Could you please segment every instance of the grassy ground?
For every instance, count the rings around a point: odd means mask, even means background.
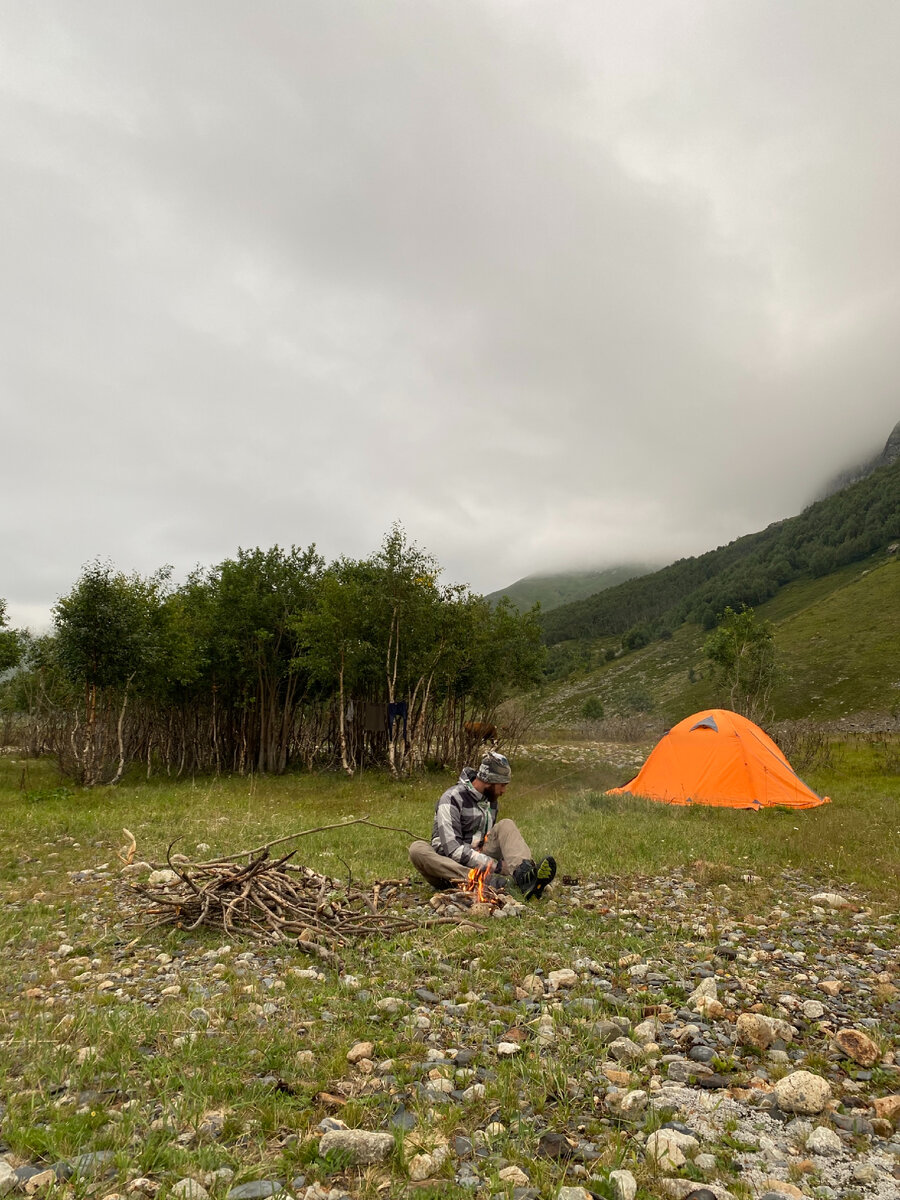
[[[516,770],[515,783],[503,801],[503,814],[515,819],[537,852],[554,852],[567,874],[653,873],[700,859],[774,875],[784,867],[798,868],[819,879],[834,876],[888,898],[900,896],[900,785],[897,743],[860,741],[836,746],[830,769],[810,772],[807,783],[834,802],[799,815],[780,810],[759,813],[673,808],[603,794],[603,789],[624,782],[632,772],[596,760],[573,767],[559,762],[526,762]],[[252,847],[276,837],[355,816],[406,829],[420,837],[429,835],[434,799],[453,779],[443,774],[397,783],[376,772],[350,780],[337,775],[292,775],[279,778],[229,778],[180,782],[143,780],[114,789],[73,790],[60,783],[50,763],[22,763],[0,758],[0,879],[15,890],[44,890],[65,871],[112,854],[123,843],[122,826],[135,832],[140,856],[161,861],[169,842],[193,855],[196,843],[208,843],[211,855]],[[315,834],[305,839],[302,860],[318,870],[364,880],[408,874],[405,834],[357,827],[341,833]]]
[[[349,781],[337,776],[136,782],[82,793],[59,782],[51,765],[0,757],[0,943],[2,947],[0,1071],[7,1110],[2,1136],[18,1162],[47,1162],[108,1149],[120,1189],[137,1175],[151,1175],[144,1194],[223,1167],[240,1179],[305,1177],[330,1186],[343,1164],[318,1157],[316,1126],[339,1098],[341,1118],[366,1128],[384,1126],[390,1094],[367,1091],[345,1061],[351,1044],[375,1036],[378,1059],[394,1059],[399,1089],[422,1076],[427,1043],[408,1025],[380,1021],[374,1000],[425,985],[456,1001],[477,993],[479,1018],[494,1035],[517,1020],[514,989],[533,968],[568,966],[581,955],[613,962],[623,953],[653,954],[666,940],[564,904],[565,888],[517,921],[487,921],[477,930],[422,930],[391,943],[367,946],[345,963],[352,985],[331,971],[309,976],[310,960],[285,945],[241,961],[242,943],[219,955],[222,935],[158,930],[146,935],[125,926],[115,854],[125,826],[136,834],[139,857],[161,860],[170,841],[189,854],[234,853],[298,830],[359,816],[427,835],[435,797],[453,779],[442,774],[397,784],[376,773]],[[857,743],[837,746],[833,766],[808,778],[833,804],[803,814],[674,809],[601,795],[626,775],[599,756],[570,770],[564,763],[523,761],[503,805],[538,851],[553,851],[567,876],[617,878],[625,895],[639,877],[685,868],[703,884],[729,883],[737,910],[752,914],[777,901],[784,869],[796,869],[825,887],[859,889],[879,905],[896,906],[900,897],[900,795],[896,746]],[[410,1157],[438,1140],[500,1116],[506,1130],[501,1161],[523,1164],[542,1195],[553,1195],[567,1168],[534,1159],[532,1131],[514,1123],[521,1096],[557,1124],[586,1119],[568,1094],[566,1058],[557,1056],[501,1063],[489,1074],[486,1095],[464,1110],[416,1108],[417,1129],[402,1138],[387,1168],[358,1172],[351,1181],[354,1196],[398,1195]],[[318,870],[360,881],[407,875],[406,834],[359,827],[304,838],[299,860]],[[608,1137],[598,1175],[628,1159],[627,1141]],[[75,1196],[116,1191],[87,1175],[68,1186]],[[445,1168],[442,1191],[421,1189],[419,1196],[455,1195]],[[651,1178],[642,1176],[642,1196],[655,1195]],[[410,890],[424,902],[429,893],[415,883]]]

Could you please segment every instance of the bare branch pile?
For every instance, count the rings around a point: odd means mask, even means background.
[[[304,951],[325,958],[332,956],[328,947],[345,946],[354,939],[397,934],[417,927],[421,923],[414,918],[378,910],[380,905],[397,894],[401,881],[377,881],[368,892],[289,862],[297,850],[273,860],[265,847],[248,862],[218,860],[191,864],[169,856],[170,881],[165,883],[134,883],[130,885],[150,903],[151,928],[169,924],[188,930],[209,926],[222,929],[228,935],[243,933],[272,942],[292,938]]]

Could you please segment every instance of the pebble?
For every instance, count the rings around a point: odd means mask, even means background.
[[[283,1186],[281,1182],[272,1180],[257,1180],[247,1182],[232,1188],[227,1192],[226,1200],[263,1200],[283,1191]]]
[[[813,1130],[806,1141],[805,1148],[807,1152],[816,1155],[834,1156],[843,1152],[844,1146],[839,1136],[831,1129],[825,1126],[820,1126]]]
[[[778,1105],[783,1111],[809,1115],[817,1115],[822,1112],[831,1097],[831,1088],[826,1080],[808,1071],[798,1070],[779,1080],[775,1087],[775,1095]]]
[[[631,1171],[624,1169],[610,1171],[609,1178],[614,1200],[635,1200],[637,1192],[637,1182]]]
[[[192,1178],[182,1178],[175,1183],[171,1190],[170,1195],[178,1198],[178,1200],[208,1200],[209,1194],[206,1188]]]
[[[847,1028],[839,1031],[832,1040],[832,1047],[862,1067],[872,1067],[881,1057],[880,1051],[876,1043],[864,1033],[858,1029]]]
[[[357,1165],[375,1164],[385,1161],[394,1149],[395,1139],[393,1134],[352,1129],[330,1131],[322,1135],[319,1144],[319,1152],[323,1157],[332,1149],[339,1150],[348,1155],[350,1161]]]

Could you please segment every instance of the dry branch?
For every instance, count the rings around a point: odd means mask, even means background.
[[[370,892],[289,862],[296,849],[276,860],[270,859],[268,847],[262,847],[248,863],[221,858],[202,863],[187,863],[172,857],[170,844],[166,861],[179,882],[165,886],[135,883],[130,886],[149,903],[146,912],[151,928],[170,924],[190,930],[204,925],[222,929],[226,934],[247,933],[256,938],[272,940],[295,939],[300,949],[327,960],[335,957],[334,948],[345,946],[354,939],[394,935],[419,927],[423,922],[409,916],[378,910],[376,900],[397,894],[399,881],[379,881]]]

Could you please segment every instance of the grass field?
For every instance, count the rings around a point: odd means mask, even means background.
[[[97,1181],[87,1169],[65,1185],[70,1195],[111,1194],[129,1187],[151,1197],[182,1178],[202,1179],[214,1195],[245,1179],[318,1180],[325,1189],[339,1183],[356,1196],[405,1194],[410,1159],[452,1135],[500,1123],[505,1141],[490,1169],[489,1193],[504,1192],[497,1163],[521,1164],[541,1195],[552,1195],[569,1168],[534,1158],[534,1128],[518,1118],[524,1094],[534,1118],[603,1133],[567,1082],[583,1071],[583,1035],[567,1032],[558,1053],[497,1064],[486,1071],[484,1091],[461,1110],[414,1102],[415,1130],[402,1134],[388,1163],[347,1173],[346,1162],[317,1154],[318,1122],[336,1111],[349,1125],[383,1129],[389,1107],[423,1077],[430,1037],[415,1025],[417,1009],[392,1024],[374,1007],[378,999],[430,987],[458,1005],[445,1037],[457,1037],[460,1018],[488,1040],[523,1018],[515,990],[532,969],[567,967],[581,956],[616,963],[622,953],[669,954],[671,934],[586,910],[567,900],[565,886],[517,920],[413,933],[344,953],[344,971],[322,970],[289,944],[263,949],[211,932],[141,931],[125,924],[116,852],[125,826],[136,835],[139,858],[161,861],[170,841],[190,855],[233,854],[296,831],[360,816],[427,836],[435,797],[453,778],[441,773],[399,784],[375,773],[349,781],[336,775],[128,782],[116,789],[78,791],[59,781],[51,764],[0,757],[0,940],[4,948],[0,1066],[6,1112],[2,1133],[13,1160],[41,1165],[100,1150],[109,1179]],[[880,910],[900,902],[900,784],[897,745],[861,742],[836,746],[833,766],[807,780],[833,803],[802,813],[672,809],[601,794],[625,775],[600,759],[573,769],[539,760],[517,767],[502,810],[517,821],[537,851],[553,852],[566,876],[608,881],[641,900],[642,878],[680,871],[700,883],[697,912],[713,888],[729,885],[722,919],[739,920],[777,905],[788,869],[823,887],[859,892]],[[299,860],[321,872],[363,881],[408,875],[405,833],[358,826],[303,838]],[[658,1194],[627,1139],[608,1129],[590,1188],[604,1192],[609,1168],[631,1162],[646,1198]],[[353,1074],[345,1057],[352,1044],[372,1038],[378,1060],[392,1060],[392,1089]],[[461,1195],[445,1167],[442,1178],[417,1190],[420,1198]],[[690,944],[693,957],[707,954],[719,931],[698,924]],[[428,889],[411,883],[412,898],[426,905]]]
[[[900,896],[900,785],[897,742],[861,740],[836,746],[831,769],[812,773],[807,781],[818,793],[831,795],[833,803],[798,815],[779,810],[760,813],[671,808],[601,793],[627,779],[629,772],[604,764],[570,767],[556,763],[528,762],[516,770],[515,784],[504,799],[502,812],[516,820],[537,852],[554,852],[568,874],[651,873],[701,860],[737,867],[743,864],[767,877],[786,867],[802,869],[817,879],[833,876],[888,898]],[[109,858],[123,842],[122,826],[136,833],[140,856],[161,861],[168,843],[179,838],[175,851],[207,842],[211,855],[253,847],[275,837],[352,817],[365,817],[428,837],[435,797],[453,781],[451,774],[437,774],[399,783],[375,772],[350,780],[335,774],[128,783],[117,788],[80,791],[61,784],[51,764],[0,759],[0,804],[4,886],[46,890],[47,882],[100,856]],[[303,861],[319,870],[340,875],[348,865],[361,881],[409,873],[405,835],[363,827],[311,836],[304,841]]]

